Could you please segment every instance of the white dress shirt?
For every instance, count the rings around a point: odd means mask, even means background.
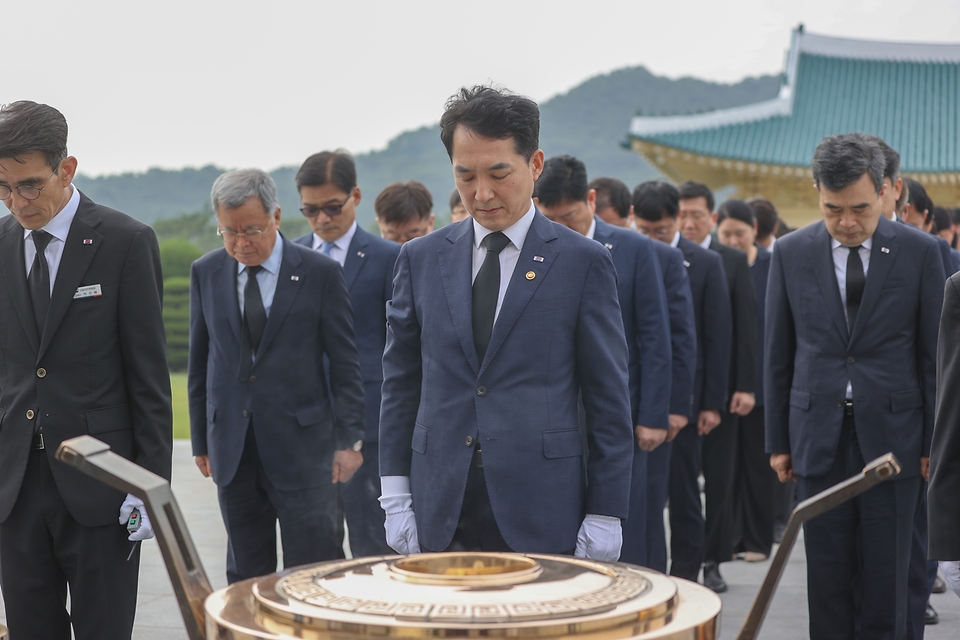
[[[518,262],[523,243],[532,223],[536,210],[531,199],[530,209],[524,215],[510,226],[502,231],[510,241],[499,254],[500,264],[500,286],[494,321],[495,323],[498,316],[512,275]],[[472,283],[476,277],[488,252],[482,245],[483,238],[493,232],[480,225],[474,218],[473,222],[474,232],[474,248],[472,266]]]
[[[670,243],[670,246],[677,249],[681,235],[679,231],[676,231],[674,236]]]
[[[348,250],[357,229],[357,224],[355,220],[346,233],[338,239],[333,242],[334,247],[330,251],[329,257],[337,261],[342,266],[344,266]],[[312,248],[320,252],[324,240],[314,233]]]
[[[843,246],[838,240],[831,238],[832,255],[845,318],[849,325],[849,319],[847,312],[846,271],[850,249]],[[872,246],[872,237],[864,241],[858,250],[863,265],[864,277],[866,278],[869,267],[870,254]],[[853,399],[852,383],[848,381],[846,392],[846,399]]]
[[[78,208],[80,197],[78,189],[71,185],[72,194],[67,203],[42,229],[52,236],[44,252],[48,266],[51,296],[61,260],[66,239]],[[28,278],[36,256],[36,246],[30,235],[32,231],[24,229],[24,252],[26,271]]]
[[[262,301],[266,315],[269,316],[270,311],[275,294],[283,252],[283,242],[276,229],[277,236],[272,253],[262,265],[263,269],[256,276],[261,295]],[[243,314],[245,300],[244,291],[248,278],[247,267],[238,262],[237,289],[241,318]]]
[[[699,243],[702,248],[707,249],[708,249],[709,251],[712,240],[712,238],[710,234],[706,234],[708,235]]]
[[[594,239],[596,228],[596,217],[591,217],[591,224],[585,236],[590,239]]]

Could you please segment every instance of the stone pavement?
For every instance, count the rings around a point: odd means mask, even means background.
[[[225,587],[225,533],[218,507],[215,488],[211,481],[200,476],[193,462],[188,441],[176,441],[174,449],[173,488],[214,588]],[[137,640],[179,640],[186,637],[169,580],[155,541],[148,541],[143,547],[137,618],[133,638]],[[807,638],[807,621],[804,553],[801,539],[796,546],[761,631],[760,637],[781,640],[799,640]],[[742,561],[723,564],[721,570],[730,590],[722,596],[723,604],[721,640],[734,640],[766,572],[769,562],[749,564]],[[933,603],[940,615],[940,624],[926,627],[927,640],[954,640],[960,636],[960,599],[950,593],[933,595]],[[0,614],[0,624],[5,620]]]

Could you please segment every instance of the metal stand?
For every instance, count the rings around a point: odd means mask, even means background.
[[[900,473],[901,467],[897,459],[891,452],[867,464],[861,473],[818,494],[802,502],[794,509],[760,590],[736,639],[741,640],[754,640],[757,636],[794,545],[802,524],[819,515],[866,491],[876,485]]]
[[[58,459],[120,491],[134,495],[145,503],[181,612],[190,640],[202,640],[206,638],[203,605],[212,589],[181,512],[167,480],[110,451],[109,446],[90,436],[81,436],[62,442],[56,454]],[[0,626],[0,640],[5,638],[4,629]]]

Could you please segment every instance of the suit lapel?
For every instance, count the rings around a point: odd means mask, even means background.
[[[38,335],[29,293],[27,285],[23,244],[23,229],[11,215],[5,220],[3,234],[0,238],[0,263],[7,286],[11,293],[12,303],[21,321],[33,352],[38,353],[40,340]]]
[[[94,229],[100,224],[101,218],[94,204],[83,195],[67,236],[52,293],[45,326],[41,338],[38,359],[42,357],[57,331],[72,301],[74,296],[104,237]],[[116,296],[118,291],[110,294]]]
[[[257,353],[258,361],[276,336],[298,293],[301,281],[305,274],[301,266],[302,261],[294,246],[281,236],[280,240],[284,242],[282,259],[273,300]]]
[[[349,246],[347,252],[343,269],[348,290],[351,289],[358,275],[366,261],[365,259],[366,255],[365,251],[369,241],[368,234],[358,226]]]
[[[811,236],[807,253],[810,258],[814,272],[829,312],[839,333],[844,340],[849,343],[849,335],[846,318],[838,284],[831,246],[831,237],[821,221],[817,232]]]
[[[447,233],[448,244],[438,251],[439,274],[455,330],[464,354],[476,374],[480,367],[473,338],[472,315],[472,263],[473,241],[473,222],[469,219],[461,223],[452,225]]]
[[[866,323],[870,322],[870,317],[879,300],[880,293],[889,275],[899,249],[899,244],[896,239],[896,229],[893,223],[882,217],[873,238],[870,254],[870,258],[863,295],[851,337],[851,343],[861,334]]]
[[[480,373],[494,357],[531,299],[543,281],[558,253],[558,247],[550,243],[557,238],[555,230],[550,222],[537,211],[523,244],[518,261],[508,285],[500,311],[493,328],[491,338]],[[534,256],[541,256],[544,261],[533,261]],[[527,277],[528,272],[535,274],[532,279]]]
[[[229,325],[238,345],[241,344],[241,326],[242,321],[237,290],[237,275],[238,265],[236,260],[224,252],[221,260],[212,277],[215,284],[214,295],[216,302],[216,307],[224,310]]]
[[[610,226],[598,219],[597,220],[594,235],[594,240],[604,245],[613,256],[617,245],[612,240],[613,235],[610,231]]]

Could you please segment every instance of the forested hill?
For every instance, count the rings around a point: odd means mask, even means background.
[[[586,163],[591,178],[602,175],[615,176],[632,186],[657,174],[636,154],[621,147],[632,116],[638,112],[648,115],[695,113],[756,102],[776,96],[781,80],[776,76],[749,78],[731,86],[690,78],[670,79],[653,75],[645,67],[632,67],[593,77],[568,92],[542,103],[541,145],[548,156],[565,153],[576,156]],[[222,168],[210,166],[177,170],[152,169],[144,173],[130,173],[92,178],[78,175],[77,184],[92,199],[150,222],[208,208],[209,189]],[[385,149],[356,156],[360,186],[364,195],[359,211],[360,223],[366,227],[373,218],[373,201],[381,189],[391,182],[417,179],[432,191],[439,220],[444,220],[448,212],[447,199],[453,185],[449,161],[440,140],[437,125],[398,134]],[[280,202],[288,220],[297,215],[298,201],[293,178],[299,158],[290,158],[291,165],[273,171],[280,193]]]

